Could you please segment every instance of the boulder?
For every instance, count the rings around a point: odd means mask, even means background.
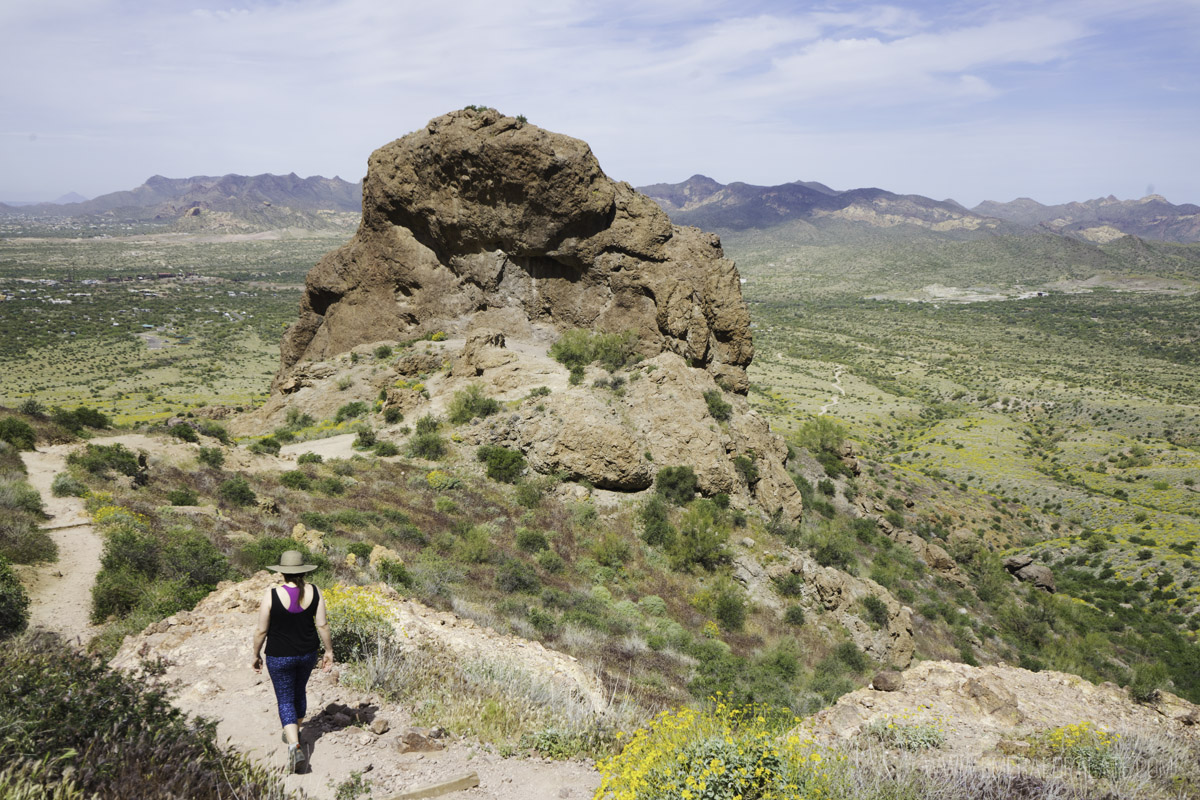
[[[735,265],[725,258],[717,236],[673,225],[655,202],[605,175],[586,143],[489,110],[466,109],[432,119],[427,126],[373,152],[364,184],[362,222],[352,241],[328,255],[308,274],[299,319],[286,331],[281,348],[282,365],[272,387],[275,392],[293,391],[304,382],[302,363],[321,362],[364,343],[405,339],[434,330],[458,330],[472,315],[492,309],[511,309],[527,320],[557,329],[586,328],[612,332],[634,331],[642,357],[671,351],[716,377],[728,388],[743,393],[749,388],[745,370],[753,355],[748,314]]]
[[[891,692],[900,690],[903,686],[903,676],[901,672],[890,670],[886,670],[878,673],[874,676],[871,685],[876,691]]]

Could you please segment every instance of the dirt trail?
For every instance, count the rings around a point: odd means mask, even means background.
[[[59,547],[59,558],[57,562],[21,568],[21,576],[30,597],[30,625],[58,632],[67,639],[87,643],[97,630],[89,623],[92,584],[99,569],[102,544],[92,527],[80,497],[53,497],[51,486],[54,476],[66,469],[66,455],[76,445],[54,445],[39,451],[22,453],[30,484],[41,493],[44,508],[50,518],[43,527]]]
[[[397,746],[401,736],[413,722],[408,709],[339,684],[341,664],[330,673],[315,671],[308,685],[308,715],[300,737],[310,760],[306,773],[286,776],[287,788],[302,789],[312,798],[334,798],[337,786],[357,772],[372,784],[372,797],[385,798],[421,786],[442,783],[474,771],[480,779],[479,787],[444,795],[449,798],[504,800],[549,800],[592,797],[600,777],[587,762],[502,757],[470,742],[450,739],[443,751],[401,753]],[[111,665],[128,670],[144,659],[163,658],[164,679],[177,687],[174,705],[190,713],[218,720],[218,738],[268,765],[283,767],[287,748],[279,739],[280,725],[271,683],[265,671],[256,675],[248,665],[258,600],[267,587],[277,584],[277,576],[262,572],[245,582],[223,584],[192,611],[180,613],[127,640]],[[518,645],[502,643],[495,633],[446,621],[450,614],[424,609],[430,629],[454,628],[456,637],[475,637],[499,653]],[[389,728],[379,734],[370,725],[386,720]],[[347,707],[359,711],[352,716],[339,716]],[[417,620],[407,620],[415,636]]]
[[[829,409],[839,403],[839,396],[845,396],[845,391],[841,384],[841,378],[844,368],[839,366],[834,373],[834,379],[832,385],[837,394],[831,396],[830,401],[821,407],[818,412],[818,416],[827,414]]]

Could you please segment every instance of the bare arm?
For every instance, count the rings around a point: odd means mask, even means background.
[[[334,663],[333,648],[326,612],[325,598],[321,593],[314,621],[325,651],[322,664],[322,671],[329,671]]]
[[[263,644],[266,638],[269,625],[271,604],[271,594],[275,589],[270,589],[264,595],[260,603],[253,643],[253,660],[251,666],[256,673],[261,673],[262,665],[262,659],[261,652]]]

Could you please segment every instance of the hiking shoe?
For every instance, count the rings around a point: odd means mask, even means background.
[[[303,749],[298,745],[289,745],[288,752],[288,767],[290,772],[295,773],[300,773],[306,763],[306,756]]]

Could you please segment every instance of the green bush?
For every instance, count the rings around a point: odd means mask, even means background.
[[[444,456],[446,449],[445,442],[438,433],[432,431],[424,433],[415,433],[409,440],[406,451],[408,456],[433,461],[439,460]]]
[[[854,538],[839,520],[832,520],[823,523],[805,538],[805,543],[815,559],[823,566],[832,566],[852,573],[856,572],[857,560],[854,551]]]
[[[195,443],[199,441],[199,436],[195,429],[189,424],[180,422],[174,425],[169,429],[170,434],[179,439],[186,442]]]
[[[1150,703],[1158,699],[1162,691],[1167,685],[1169,681],[1169,674],[1166,666],[1158,662],[1140,664],[1134,668],[1133,678],[1129,684],[1130,697],[1137,703]]]
[[[87,487],[68,473],[59,473],[54,477],[51,487],[52,494],[56,497],[64,497],[68,496],[81,497],[88,491]]]
[[[348,545],[347,552],[354,555],[357,559],[362,560],[369,559],[372,549],[372,545],[367,542],[355,542]]]
[[[13,563],[22,564],[29,564],[55,561],[58,556],[58,547],[47,532],[41,529],[29,514],[8,512],[0,514],[0,556]]]
[[[252,443],[248,448],[250,452],[258,454],[278,455],[282,446],[278,439],[273,436],[266,436]]]
[[[336,422],[340,423],[347,420],[363,416],[367,414],[369,409],[366,403],[362,401],[355,401],[346,404],[338,408],[335,415]]]
[[[526,552],[535,553],[545,550],[549,547],[549,543],[544,533],[535,529],[521,527],[516,530],[515,542],[518,548]]]
[[[617,533],[609,531],[604,533],[600,541],[596,546],[593,553],[596,560],[600,565],[614,569],[619,569],[628,561],[631,555],[631,549],[628,543]]]
[[[669,552],[672,568],[688,570],[695,565],[711,570],[730,559],[727,549],[729,534],[729,524],[710,500],[699,499],[693,502],[681,516],[676,542]]]
[[[393,586],[411,587],[414,583],[414,579],[402,562],[392,559],[384,559],[379,562],[377,570],[381,579]]]
[[[222,482],[218,487],[217,494],[220,499],[234,506],[241,507],[252,505],[256,500],[256,494],[244,477],[237,475]]]
[[[366,425],[360,425],[356,430],[356,437],[352,444],[353,449],[365,450],[373,448],[377,443],[377,438],[375,432]]]
[[[34,449],[36,437],[34,430],[29,424],[20,418],[9,416],[0,419],[0,439],[9,443],[18,450],[30,451]]]
[[[393,352],[392,348],[385,344],[383,344],[376,347],[373,352],[375,359],[382,360],[392,357]]]
[[[299,470],[292,470],[281,473],[280,478],[280,483],[285,487],[298,490],[306,490],[310,488],[312,484],[312,479],[306,472]]]
[[[516,484],[515,500],[519,506],[529,509],[536,509],[541,503],[544,490],[541,480],[520,480]]]
[[[300,455],[297,459],[297,464],[300,465],[314,463],[312,464],[323,463],[323,458],[320,454],[312,452],[307,452]]]
[[[514,483],[520,476],[526,465],[525,457],[521,451],[493,445],[485,445],[477,448],[477,460],[486,464],[487,477],[493,480],[508,483]]]
[[[29,599],[19,579],[6,559],[0,554],[0,641],[4,640],[24,631],[28,623],[28,615]]]
[[[380,441],[375,446],[373,451],[377,457],[389,457],[398,455],[400,451],[398,447],[394,443],[387,441]]]
[[[26,482],[18,478],[0,477],[0,511],[11,513],[22,512],[39,518],[44,515],[42,500],[39,492]]]
[[[785,610],[784,617],[784,621],[790,625],[799,626],[803,626],[806,621],[806,616],[803,608],[799,605],[791,605]]]
[[[172,706],[168,692],[142,674],[118,672],[55,637],[43,634],[19,637],[0,649],[0,707],[3,712],[5,736],[0,738],[0,764],[14,765],[37,753],[40,784],[48,787],[47,794],[28,794],[29,800],[72,797],[147,798],[186,797],[195,800],[242,797],[282,800],[288,795],[282,781],[269,770],[218,743],[215,723],[189,717]],[[75,787],[77,793],[59,795],[55,786]]]
[[[447,420],[454,425],[463,424],[477,418],[484,418],[498,412],[500,408],[498,401],[485,395],[484,387],[480,384],[471,384],[464,389],[455,392],[447,408]]]
[[[582,329],[574,329],[568,331],[550,347],[549,355],[572,370],[579,369],[582,378],[582,369],[592,363],[598,362],[611,372],[615,371],[635,361],[634,350],[637,343],[637,335],[631,330],[619,334],[611,333],[597,333]]]
[[[713,389],[704,392],[703,396],[710,414],[716,421],[725,421],[729,420],[732,414],[732,405],[724,400],[722,393],[719,389]]]
[[[185,486],[170,490],[167,494],[167,500],[173,506],[194,506],[198,504],[199,498],[197,493],[189,487]]]
[[[84,427],[103,429],[108,427],[110,423],[108,417],[101,412],[79,405],[71,412],[56,406],[53,410],[51,416],[52,421],[74,432],[78,432]]]
[[[87,444],[84,451],[74,451],[68,455],[67,463],[80,467],[91,473],[101,477],[107,477],[110,470],[132,477],[139,473],[139,465],[137,456],[122,445],[118,443],[110,445],[101,445]]]
[[[734,468],[746,483],[749,486],[753,486],[759,479],[759,473],[755,460],[744,455],[736,455],[732,461]]]
[[[519,559],[514,558],[504,562],[497,571],[496,578],[496,585],[498,589],[508,593],[535,593],[541,589],[541,583],[535,570],[527,563]]]
[[[213,448],[201,447],[197,455],[198,461],[202,464],[217,469],[224,465],[225,457],[224,452],[219,448]]]
[[[638,515],[643,527],[642,538],[648,544],[669,549],[675,544],[676,532],[669,522],[669,507],[661,495],[655,493],[639,508]]]
[[[232,441],[226,428],[218,422],[211,420],[201,420],[198,425],[198,430],[200,434],[216,439],[224,444],[228,444]]]
[[[860,599],[860,603],[863,609],[866,620],[876,627],[881,627],[887,624],[889,614],[886,603],[876,595],[872,594],[864,596]]]
[[[332,496],[344,494],[345,488],[345,484],[337,475],[331,476],[324,476],[316,480],[314,484],[314,488],[321,493]]]
[[[439,420],[431,414],[427,414],[417,420],[415,427],[415,433],[419,435],[424,434],[438,432],[440,425]]]
[[[386,424],[396,424],[404,421],[404,417],[402,410],[396,406],[390,406],[384,409],[384,419]]]
[[[547,549],[538,553],[535,557],[540,567],[552,574],[556,574],[562,571],[565,567],[565,560],[555,551],[551,549]]]
[[[677,467],[665,467],[659,470],[656,477],[655,492],[676,505],[685,505],[693,499],[698,489],[698,480],[691,466],[679,466]]]

